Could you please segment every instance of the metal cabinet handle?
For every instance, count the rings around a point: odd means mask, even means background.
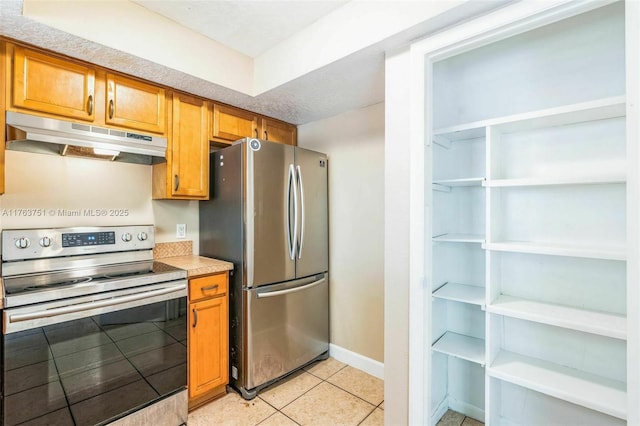
[[[265,129],[264,133],[265,137],[265,140],[268,140],[268,133]]]
[[[114,103],[113,99],[109,101],[109,118],[112,119],[114,115]]]
[[[197,309],[195,308],[193,309],[194,319],[193,327],[194,329],[197,325],[198,320]]]
[[[88,115],[92,115],[93,111],[93,95],[89,95],[88,100]]]
[[[209,286],[205,287],[202,287],[201,290],[203,292],[213,290],[217,290],[219,286],[218,284]]]
[[[175,186],[174,191],[177,191],[179,186],[179,175],[177,174],[174,175],[175,179]]]
[[[259,133],[257,128],[254,129],[254,131],[257,139],[258,137],[259,139]]]

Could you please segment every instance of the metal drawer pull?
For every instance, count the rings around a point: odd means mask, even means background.
[[[201,291],[205,292],[203,291],[217,290],[219,286],[218,284],[209,286],[205,287],[203,287],[202,286]]]
[[[197,309],[195,308],[193,309],[194,319],[193,327],[194,329],[197,325],[198,320]]]
[[[263,298],[279,296],[288,294],[309,289],[310,288],[316,286],[325,282],[325,278],[321,278],[321,279],[311,283],[299,287],[295,287],[290,289],[271,291],[272,292],[257,293],[257,298]]]
[[[28,320],[52,317],[61,315],[89,310],[102,307],[114,306],[125,303],[135,301],[147,299],[151,297],[171,293],[185,288],[185,284],[171,287],[124,296],[117,297],[104,300],[85,303],[40,311],[22,314],[15,314],[9,315],[9,322],[13,323]]]

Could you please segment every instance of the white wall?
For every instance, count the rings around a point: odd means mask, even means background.
[[[0,199],[0,228],[7,229],[82,226],[99,226],[145,224],[156,224],[156,242],[175,241],[175,223],[187,223],[187,239],[194,239],[194,252],[198,253],[198,201],[151,200],[151,166],[111,162],[14,151],[6,151],[6,192]],[[106,215],[98,214],[99,210],[106,210]]]
[[[331,343],[382,363],[384,356],[384,103],[375,105],[298,127],[299,146],[327,153],[329,157],[329,244]]]

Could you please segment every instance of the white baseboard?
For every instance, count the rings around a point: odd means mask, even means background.
[[[337,360],[367,373],[380,379],[384,380],[384,364],[380,362],[364,356],[334,344],[329,344],[329,350],[330,356]]]
[[[449,408],[454,411],[461,413],[467,416],[475,419],[484,423],[485,421],[485,413],[484,409],[475,406],[465,402],[449,397]]]
[[[445,397],[438,406],[434,413],[432,414],[431,419],[431,425],[436,425],[438,421],[442,418],[449,408],[448,397]]]

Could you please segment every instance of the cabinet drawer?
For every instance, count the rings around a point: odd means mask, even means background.
[[[190,302],[211,297],[222,295],[227,292],[227,272],[193,279],[189,279],[189,298]]]

